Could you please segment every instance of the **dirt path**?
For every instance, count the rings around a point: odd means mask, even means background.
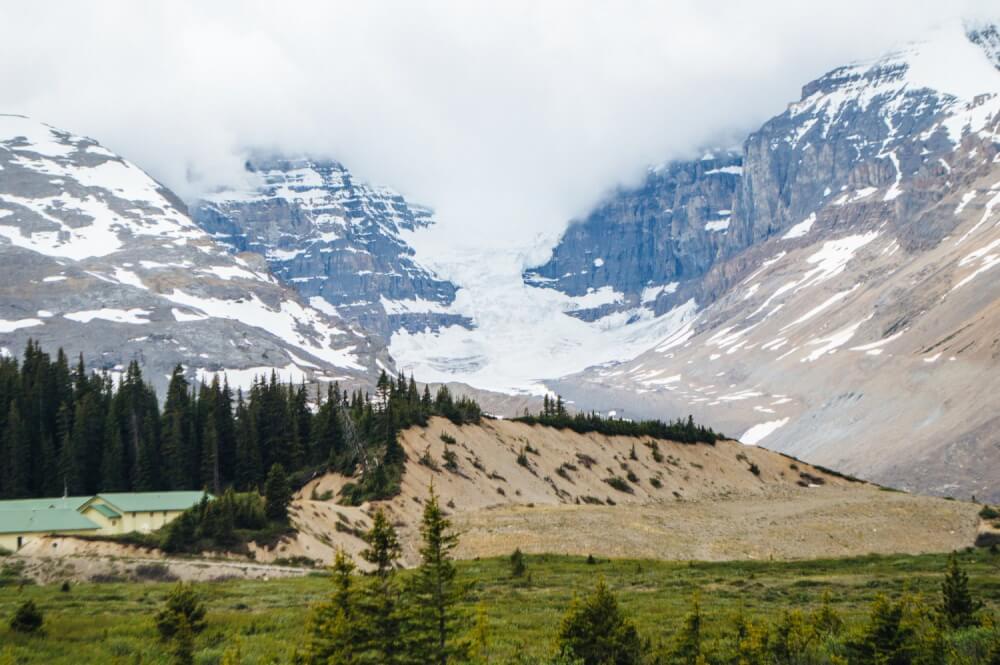
[[[302,576],[308,573],[308,569],[223,559],[181,559],[164,557],[155,551],[142,553],[146,556],[137,556],[122,552],[112,553],[114,544],[104,543],[91,554],[86,547],[95,543],[69,538],[49,538],[46,544],[58,543],[64,553],[58,556],[21,553],[11,557],[11,561],[23,563],[22,575],[42,584],[58,583],[64,581],[131,582],[183,580],[205,582],[233,579],[264,580],[282,577]]]

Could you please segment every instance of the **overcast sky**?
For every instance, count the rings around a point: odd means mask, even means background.
[[[991,3],[973,1],[843,0],[834,3],[693,1],[629,2],[536,1],[366,2],[65,2],[0,0],[0,112],[20,113],[101,140],[186,197],[240,180],[242,159],[252,149],[335,157],[366,179],[391,186],[437,210],[444,236],[461,242],[523,244],[536,233],[553,234],[616,185],[637,182],[647,165],[690,155],[701,146],[732,144],[798,96],[801,85],[841,63],[872,56],[954,16],[981,17]]]

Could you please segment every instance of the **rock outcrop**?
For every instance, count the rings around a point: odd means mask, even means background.
[[[264,257],[274,274],[317,307],[334,311],[387,341],[398,328],[414,331],[467,322],[464,318],[447,312],[447,306],[455,299],[455,286],[418,264],[402,233],[415,232],[433,223],[431,210],[407,202],[401,195],[388,189],[358,182],[342,164],[328,160],[271,158],[248,161],[246,168],[260,185],[248,191],[222,190],[191,206],[195,222],[234,252],[252,251]]]

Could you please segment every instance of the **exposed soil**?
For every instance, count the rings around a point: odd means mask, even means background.
[[[400,495],[381,504],[400,533],[405,565],[418,561],[419,522],[431,482],[461,535],[457,556],[464,558],[506,555],[518,547],[527,552],[686,560],[793,559],[885,553],[945,552],[972,545],[983,528],[975,504],[896,492],[836,475],[762,448],[744,446],[734,441],[692,445],[638,438],[585,434],[500,420],[485,420],[481,426],[458,426],[436,417],[424,428],[411,428],[400,436],[408,457]],[[357,560],[365,545],[360,536],[370,527],[373,504],[351,507],[336,504],[336,496],[349,478],[331,473],[308,482],[297,494],[291,512],[298,532],[269,549],[251,545],[254,563],[229,559],[166,559],[161,552],[112,543],[68,538],[43,539],[29,545],[16,556],[29,561],[28,574],[42,581],[110,577],[142,579],[136,567],[163,560],[171,576],[202,581],[233,576],[255,578],[303,574],[304,569],[270,565],[276,561],[304,557],[326,565],[340,546]],[[445,451],[455,453],[447,469]]]

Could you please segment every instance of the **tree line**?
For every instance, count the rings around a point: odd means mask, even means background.
[[[724,437],[710,428],[695,424],[693,417],[666,422],[659,420],[642,420],[636,421],[619,418],[605,417],[595,412],[586,413],[580,412],[573,414],[569,413],[561,396],[550,398],[547,394],[543,399],[542,409],[536,414],[527,412],[514,420],[530,424],[538,424],[563,429],[569,429],[580,434],[594,432],[610,436],[648,437],[691,444],[700,443],[714,444],[718,440]]]
[[[216,375],[210,382],[189,382],[181,365],[172,372],[162,408],[154,388],[145,381],[138,362],[132,360],[116,382],[110,373],[88,371],[81,357],[73,367],[61,348],[54,359],[35,342],[29,340],[22,360],[0,357],[0,498],[25,498],[119,491],[208,490],[218,493],[228,486],[245,492],[261,487],[276,463],[292,477],[330,469],[360,476],[345,491],[349,503],[396,494],[405,456],[396,434],[437,414],[459,424],[479,422],[480,406],[466,397],[456,398],[443,386],[433,397],[426,386],[420,392],[413,377],[391,377],[383,371],[372,394],[358,389],[349,394],[335,383],[311,392],[305,384],[280,383],[275,373],[255,379],[248,391],[234,390]]]

